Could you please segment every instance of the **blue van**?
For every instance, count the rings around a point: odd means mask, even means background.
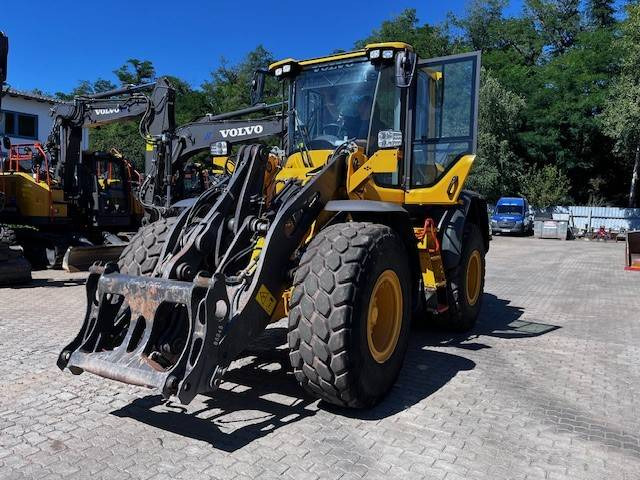
[[[530,213],[529,204],[525,198],[517,197],[501,197],[498,201],[491,217],[491,227],[492,233],[510,233],[529,234],[533,232],[533,219]]]

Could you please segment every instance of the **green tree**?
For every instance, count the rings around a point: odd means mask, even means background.
[[[618,55],[612,31],[605,29],[581,32],[576,38],[573,47],[565,52],[536,67],[526,86],[527,109],[525,113],[526,121],[519,136],[530,163],[534,165],[555,164],[569,175],[572,181],[572,193],[578,201],[585,201],[592,192],[589,188],[590,181],[596,176],[606,180],[605,184],[612,194],[617,187],[614,180],[619,171],[619,164],[611,158],[612,142],[603,132],[598,117],[605,107],[610,86],[618,71]]]
[[[561,55],[574,45],[577,36],[581,29],[580,0],[526,0],[526,11],[534,20],[540,33],[545,40],[545,44],[550,45],[553,55]]]
[[[211,73],[211,80],[204,82],[202,88],[207,100],[210,112],[214,114],[236,110],[250,105],[250,87],[254,72],[258,69],[264,69],[274,61],[272,54],[261,45],[248,53],[242,61],[235,65],[231,65],[223,58],[221,64],[216,70]],[[265,100],[269,101],[278,96],[278,84],[273,78],[268,77],[265,87]]]
[[[558,168],[554,165],[546,165],[539,169],[532,168],[525,176],[522,183],[522,193],[534,208],[547,208],[553,206],[566,204],[571,200],[568,194],[570,182],[567,176]]]
[[[587,13],[589,24],[592,28],[608,28],[613,26],[616,22],[614,15],[615,13],[614,0],[588,0],[587,5]]]
[[[153,81],[155,78],[155,69],[151,61],[147,60],[141,60],[133,58],[127,60],[125,64],[113,71],[113,72],[120,81],[122,85],[126,85],[146,83]]]
[[[479,97],[479,119],[478,148],[476,160],[468,182],[468,187],[481,193],[490,201],[495,201],[503,195],[512,195],[520,190],[520,181],[524,168],[523,160],[516,154],[514,147],[516,142],[517,132],[522,122],[521,113],[526,105],[523,98],[504,88],[496,78],[489,72],[483,69],[481,73],[481,81]]]
[[[602,117],[604,129],[615,141],[617,151],[621,153],[631,168],[631,179],[629,189],[628,205],[635,208],[638,204],[637,197],[640,180],[640,77],[638,73],[640,69],[640,5],[627,5],[627,11],[628,17],[622,25],[622,37],[617,41],[622,51],[622,72],[612,89]]]
[[[422,58],[436,57],[448,54],[452,52],[452,48],[445,28],[426,24],[420,26],[418,17],[415,9],[406,9],[399,15],[390,20],[384,21],[379,28],[375,30],[367,37],[354,43],[356,48],[363,48],[366,44],[379,42],[392,41],[399,41],[411,44]]]

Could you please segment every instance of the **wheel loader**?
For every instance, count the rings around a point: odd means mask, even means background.
[[[87,281],[87,309],[80,332],[59,354],[58,366],[75,374],[88,372],[130,384],[156,389],[186,405],[198,394],[212,392],[220,385],[229,366],[268,325],[287,316],[289,357],[295,377],[304,389],[324,401],[344,407],[365,408],[376,404],[391,388],[401,368],[409,340],[411,323],[434,319],[459,332],[473,328],[481,308],[489,237],[485,200],[463,188],[475,158],[480,54],[475,53],[421,60],[410,45],[398,42],[371,44],[360,50],[300,61],[290,58],[270,65],[266,73],[281,81],[287,107],[287,140],[279,149],[260,144],[244,145],[235,153],[233,173],[206,191],[177,217],[161,219],[140,230],[117,262],[93,267]]]

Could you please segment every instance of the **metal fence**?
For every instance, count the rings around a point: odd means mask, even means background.
[[[535,218],[551,218],[555,220],[563,220],[568,221],[570,226],[577,229],[589,231],[604,226],[607,230],[620,231],[640,230],[640,208],[633,209],[629,208],[607,207],[572,206],[558,206],[547,209],[539,210],[535,210]]]

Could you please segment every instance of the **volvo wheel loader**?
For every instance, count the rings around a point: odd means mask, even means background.
[[[411,322],[434,316],[457,331],[473,328],[482,302],[486,253],[489,247],[486,203],[480,196],[462,189],[475,159],[480,54],[474,53],[434,59],[420,59],[409,44],[393,42],[367,45],[365,49],[302,61],[287,59],[269,66],[268,74],[280,80],[287,95],[287,141],[282,150],[255,143],[238,149],[232,174],[202,194],[176,218],[160,220],[142,229],[118,262],[93,267],[87,281],[87,308],[81,330],[59,355],[58,366],[78,375],[84,371],[128,383],[152,388],[187,405],[198,393],[215,391],[231,363],[268,324],[288,316],[289,355],[295,377],[306,390],[329,403],[350,407],[368,407],[379,401],[395,382],[407,349]]]

